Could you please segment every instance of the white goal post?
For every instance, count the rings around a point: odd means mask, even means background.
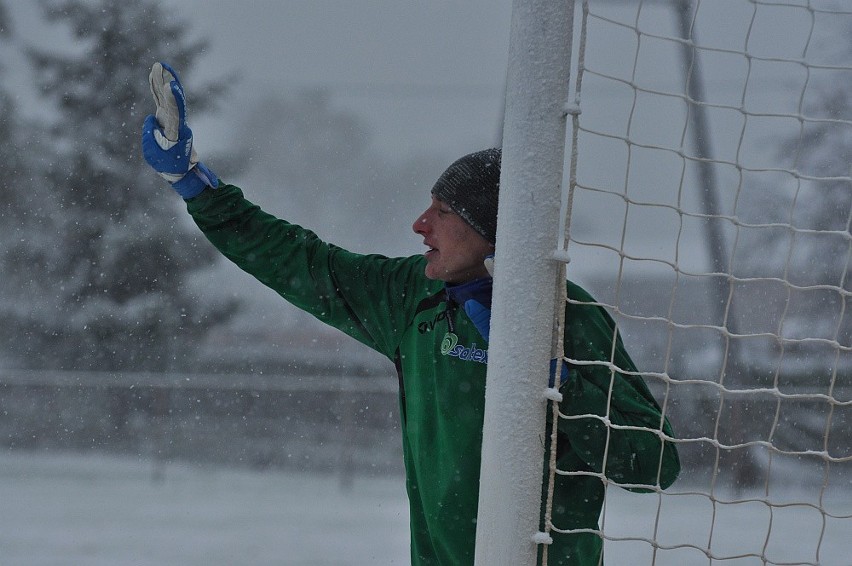
[[[476,564],[480,566],[506,564],[521,566],[535,563],[536,547],[532,536],[538,531],[540,500],[532,493],[540,494],[544,450],[541,441],[546,407],[544,393],[548,365],[553,356],[551,343],[554,314],[557,310],[557,283],[564,271],[552,259],[558,234],[562,169],[565,141],[564,101],[567,94],[573,30],[573,3],[547,0],[518,0],[513,5],[503,142],[500,195],[497,234],[510,235],[497,238],[482,453],[482,469],[477,523]]]
[[[557,340],[552,331],[566,300],[559,295],[565,276],[588,289],[618,323],[625,344],[674,429],[683,470],[677,484],[665,491],[636,496],[608,480],[599,531],[608,565],[787,565],[848,564],[852,517],[852,179],[852,6],[837,0],[515,0],[513,7],[503,144],[503,165],[477,531],[477,565],[535,565],[537,548],[554,532],[570,531],[573,526],[549,522],[539,533],[546,403],[557,403],[547,387],[547,365]],[[550,477],[568,472],[553,468]]]

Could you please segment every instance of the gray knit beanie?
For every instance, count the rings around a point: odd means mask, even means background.
[[[469,154],[457,160],[439,177],[431,191],[433,196],[446,204],[489,242],[494,244],[496,240],[496,231],[501,158],[501,151],[498,147]]]

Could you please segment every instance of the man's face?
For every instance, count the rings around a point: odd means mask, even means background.
[[[446,204],[432,196],[432,204],[414,221],[413,230],[424,238],[424,243],[429,249],[424,255],[427,261],[425,272],[426,277],[454,284],[463,283],[477,278],[489,276],[482,260],[488,255],[494,253],[494,247],[460,217]]]

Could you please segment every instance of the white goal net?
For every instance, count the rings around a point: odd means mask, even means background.
[[[612,1],[594,0],[577,4],[567,133],[561,252],[570,257],[566,276],[589,289],[616,319],[628,348],[674,428],[683,469],[676,485],[653,495],[633,495],[609,483],[601,527],[607,563],[639,565],[773,564],[852,564],[852,283],[850,279],[852,195],[852,5],[841,1],[771,0]],[[554,522],[547,527],[557,531],[570,528]]]
[[[574,109],[568,129],[574,158],[567,170],[565,248],[571,259],[567,275],[587,285],[617,320],[629,349],[674,426],[683,467],[680,479],[671,489],[656,496],[630,496],[610,485],[601,528],[609,561],[634,564],[849,564],[852,523],[852,287],[850,277],[852,198],[852,6],[842,2],[726,0],[607,2],[584,2],[575,37]]]

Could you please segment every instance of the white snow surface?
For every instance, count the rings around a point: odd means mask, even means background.
[[[338,476],[251,471],[166,464],[160,481],[155,480],[153,463],[132,459],[99,456],[25,454],[0,457],[0,562],[4,566],[121,566],[303,565],[308,566],[404,565],[409,563],[408,511],[402,478],[382,479],[357,478],[348,494],[340,490]]]
[[[402,477],[376,478],[356,477],[350,491],[341,490],[340,478],[332,474],[304,474],[202,467],[172,463],[166,464],[158,481],[153,463],[133,458],[74,454],[0,453],[0,563],[4,566],[104,565],[165,566],[271,565],[322,566],[400,565],[409,563],[408,513]],[[609,489],[604,529],[610,539],[631,538],[635,540],[607,540],[605,554],[608,566],[706,566],[710,561],[705,553],[685,545],[708,547],[718,557],[742,556],[717,563],[732,566],[775,564],[814,564],[821,535],[819,563],[828,566],[852,565],[851,519],[827,519],[824,531],[819,510],[809,506],[770,507],[759,501],[731,506],[719,503],[714,506],[706,496],[691,495],[677,485],[666,495],[632,494],[619,489]],[[852,510],[852,492],[840,489],[822,501],[827,511],[848,516]],[[783,495],[786,501],[811,501],[814,495],[790,492]],[[663,549],[654,558],[651,544],[638,539],[655,537]],[[771,520],[772,534],[766,539]],[[769,562],[759,559],[762,552]]]

